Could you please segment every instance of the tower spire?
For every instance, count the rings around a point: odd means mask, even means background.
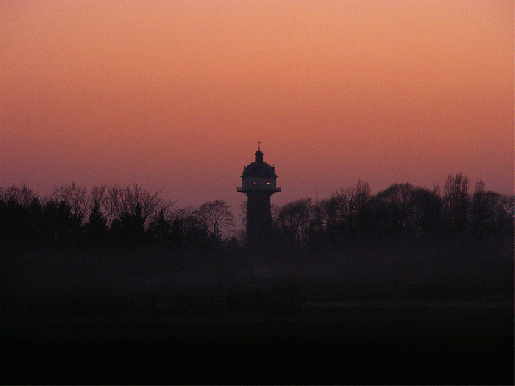
[[[258,149],[255,154],[255,162],[263,163],[263,154],[260,149],[260,147],[261,141],[258,141]]]

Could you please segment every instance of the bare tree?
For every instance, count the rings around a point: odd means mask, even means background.
[[[7,202],[12,200],[19,204],[25,208],[28,208],[34,199],[40,198],[32,189],[30,189],[26,183],[20,183],[20,185],[13,184],[5,188],[0,187],[0,200]]]
[[[468,191],[469,183],[468,178],[461,173],[456,173],[458,174],[448,176],[445,184],[443,197],[445,212],[450,225],[453,229],[461,229],[465,227],[467,223],[467,218],[469,202],[469,196]]]
[[[362,230],[366,224],[366,218],[368,214],[368,207],[371,196],[371,191],[368,183],[358,180],[354,186],[347,188],[341,188],[335,193],[331,197],[327,202],[323,202],[324,212],[328,228],[330,229],[343,231],[344,230],[351,231]]]
[[[503,227],[509,232],[513,232],[514,226],[515,215],[514,211],[515,207],[515,195],[511,194],[502,194],[499,199],[499,204],[500,210],[503,215]]]
[[[90,209],[88,206],[89,200],[86,187],[82,186],[77,186],[74,181],[70,184],[59,186],[54,186],[53,190],[50,196],[51,200],[57,203],[65,202],[70,207],[72,216],[82,222],[85,218]]]
[[[216,200],[214,201],[210,201],[203,204],[195,211],[195,215],[211,237],[218,240],[228,236],[232,230],[234,222],[234,217],[230,210],[230,206],[223,200]]]
[[[377,194],[374,199],[374,214],[379,224],[385,230],[389,231],[394,230],[398,231],[405,230],[413,232],[418,235],[423,231],[436,228],[438,224],[439,208],[439,198],[435,192],[425,188],[415,187],[408,183],[403,183],[399,184],[394,184]]]
[[[513,195],[505,195],[495,192],[485,190],[485,185],[482,181],[478,181],[475,187],[475,191],[472,197],[471,208],[471,224],[476,235],[483,235],[494,231],[507,230],[513,229],[513,223],[514,217],[513,213],[514,201]]]
[[[106,209],[106,200],[107,184],[103,184],[99,186],[93,186],[90,191],[89,200],[89,205],[91,211],[95,206],[105,211]],[[104,215],[106,214],[105,212]]]
[[[171,216],[172,209],[175,202],[166,200],[160,197],[160,191],[153,193],[136,184],[132,184],[124,188],[114,185],[107,188],[104,199],[108,220],[112,221],[117,218],[132,216],[136,216],[140,217],[145,227],[151,222],[157,219],[161,214],[166,217]]]
[[[314,220],[314,212],[313,210],[314,206],[310,198],[305,199],[301,199],[284,205],[279,212],[277,221],[281,230],[288,235],[293,238],[297,246],[302,246],[307,242],[311,228],[312,221]]]

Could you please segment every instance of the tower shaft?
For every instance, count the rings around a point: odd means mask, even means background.
[[[267,192],[247,193],[247,237],[250,242],[258,242],[262,237],[266,237],[271,232],[272,224],[272,219],[270,198],[271,194]]]

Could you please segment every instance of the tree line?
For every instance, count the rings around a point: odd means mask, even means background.
[[[476,182],[473,189],[468,178],[461,173],[448,175],[443,189],[436,185],[432,190],[407,183],[396,183],[373,195],[367,182],[359,180],[352,186],[335,191],[329,198],[315,201],[309,197],[273,207],[273,233],[263,243],[283,250],[298,251],[354,243],[367,243],[372,240],[403,239],[423,240],[458,234],[480,239],[493,235],[508,235],[513,233],[514,217],[514,196],[487,190],[483,181]],[[73,184],[55,187],[49,195],[42,197],[25,184],[0,187],[0,242],[3,248],[22,246],[37,246],[70,243],[111,244],[129,246],[154,244],[173,249],[203,248],[212,250],[229,245],[242,245],[244,241],[234,238],[234,216],[229,205],[223,200],[208,201],[197,207],[177,208],[176,202],[161,198],[161,192],[152,192],[137,184],[96,186],[90,189]]]
[[[189,245],[201,245],[212,246],[222,242],[233,222],[233,217],[228,204],[220,200],[206,202],[198,207],[176,208],[175,202],[162,198],[159,192],[152,192],[137,184],[131,184],[124,187],[117,185],[107,185],[95,186],[88,191],[85,187],[72,184],[56,186],[48,196],[42,197],[25,184],[8,186],[0,189],[0,241],[3,247],[24,246],[36,246],[72,243],[99,244],[121,244],[131,246],[153,243],[164,244],[177,248]]]
[[[399,239],[437,239],[442,236],[465,235],[477,240],[493,235],[513,235],[514,225],[514,194],[501,194],[487,189],[482,181],[476,182],[473,190],[468,178],[461,173],[448,175],[443,189],[437,184],[432,190],[407,183],[396,183],[373,195],[368,183],[359,180],[354,186],[339,189],[329,198],[314,202],[311,198],[296,200],[276,209],[274,217],[278,232],[296,248],[353,242],[368,242],[372,240]]]

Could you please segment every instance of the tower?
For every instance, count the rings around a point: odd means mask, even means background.
[[[250,243],[258,242],[263,237],[271,230],[272,220],[270,200],[271,195],[282,190],[280,187],[276,187],[276,182],[277,176],[275,172],[275,167],[263,161],[263,154],[260,149],[260,144],[258,141],[258,148],[255,154],[255,161],[244,167],[242,175],[242,187],[238,187],[237,191],[246,194],[247,198],[247,238]]]

